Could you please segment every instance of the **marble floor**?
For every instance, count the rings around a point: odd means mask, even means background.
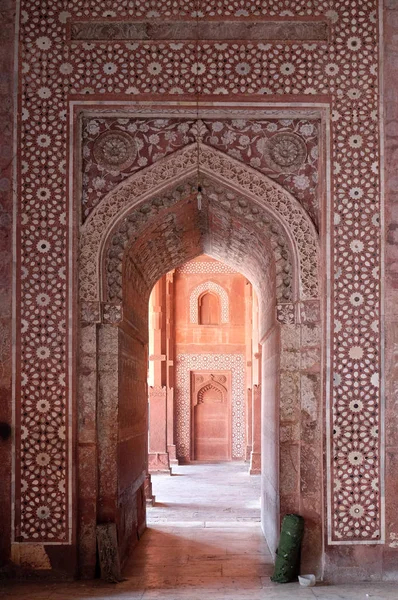
[[[85,599],[110,600],[206,600],[278,600],[336,600],[340,599],[367,600],[398,599],[398,585],[393,583],[328,586],[319,584],[311,589],[301,588],[298,583],[286,584],[274,584],[268,579],[273,569],[271,556],[260,529],[259,477],[247,475],[247,465],[241,463],[207,465],[203,464],[174,467],[172,476],[162,475],[153,476],[153,488],[157,503],[148,510],[148,528],[128,560],[123,573],[126,580],[118,584],[106,584],[100,581],[60,583],[0,583],[0,598],[35,600],[81,600]]]

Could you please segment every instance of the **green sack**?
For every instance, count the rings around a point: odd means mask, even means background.
[[[284,517],[281,530],[279,546],[276,552],[276,558],[273,576],[271,578],[272,582],[287,583],[297,578],[299,572],[300,554],[301,544],[304,531],[304,520],[301,516],[293,514],[289,514]]]

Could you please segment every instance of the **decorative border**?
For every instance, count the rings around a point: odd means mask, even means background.
[[[332,256],[329,251],[332,241],[333,231],[332,227],[333,217],[333,208],[331,204],[331,159],[329,155],[329,150],[331,146],[329,112],[328,105],[317,103],[303,104],[305,103],[291,103],[288,110],[301,109],[305,110],[304,106],[313,111],[318,107],[324,109],[324,121],[326,137],[326,209],[325,213],[327,218],[325,244],[326,250],[325,254],[328,274],[332,272]],[[370,542],[362,540],[351,540],[347,541],[332,538],[332,496],[331,492],[333,477],[331,457],[327,463],[326,467],[328,502],[328,518],[327,522],[328,538],[328,543],[332,545],[351,544],[366,544]],[[331,431],[332,404],[330,395],[331,385],[330,375],[332,358],[331,347],[331,323],[327,319],[326,324],[326,415],[327,429]],[[382,497],[380,508],[381,532],[380,539],[373,539],[371,543],[384,543],[384,501]],[[332,277],[327,277],[327,287],[326,300],[329,305],[328,314],[331,314],[332,300]],[[174,116],[184,108],[173,109],[173,101],[164,103],[163,111]],[[277,114],[276,104],[271,103],[258,104],[264,111],[272,111]],[[153,115],[149,108],[145,108],[145,102],[138,103],[141,111],[137,114]],[[380,473],[380,487],[384,489],[384,469],[383,464]],[[221,116],[224,107],[229,103],[218,103],[218,110]],[[247,118],[250,109],[236,109]],[[384,434],[384,424],[381,420],[380,427],[382,441]],[[253,112],[257,103],[248,103],[244,106],[251,106]],[[116,107],[125,106],[125,103],[115,102]],[[380,449],[381,455],[384,450],[384,442],[382,442]],[[327,452],[331,455],[329,444],[327,444]],[[230,103],[230,107],[239,107],[234,103]],[[94,102],[87,102],[92,106]],[[188,106],[184,111],[189,111]],[[163,114],[160,110],[159,115]]]
[[[217,261],[191,261],[181,266],[176,269],[176,272],[180,274],[211,274],[215,273],[220,274],[235,274],[238,272],[225,264]]]
[[[224,324],[229,322],[229,298],[227,292],[218,284],[211,281],[207,281],[198,285],[190,294],[189,305],[190,323],[197,324],[199,323],[199,311],[198,302],[201,294],[208,291],[214,292],[220,298],[221,306],[221,323]]]
[[[267,94],[281,97],[320,94],[332,97],[333,119],[332,151],[335,168],[333,176],[334,206],[330,243],[333,253],[328,274],[335,276],[330,307],[335,312],[330,331],[334,346],[330,359],[333,364],[334,385],[330,406],[331,429],[340,428],[346,435],[336,435],[329,452],[330,485],[343,485],[329,492],[330,543],[383,543],[383,443],[382,422],[384,401],[378,379],[383,380],[383,349],[380,344],[380,298],[382,281],[380,205],[379,174],[379,107],[377,69],[378,35],[377,8],[382,6],[374,0],[354,0],[350,2],[321,2],[313,13],[327,15],[332,25],[329,53],[325,53],[323,44],[263,44],[249,42],[244,44],[244,60],[233,45],[225,44],[222,83],[217,87],[217,66],[213,66],[214,44],[163,43],[155,60],[143,42],[134,49],[134,69],[125,71],[126,48],[121,43],[111,64],[107,58],[113,44],[98,44],[88,52],[81,53],[81,44],[59,46],[66,33],[65,23],[70,15],[61,6],[51,5],[47,19],[41,20],[40,5],[24,0],[22,15],[21,62],[25,62],[19,87],[22,115],[15,152],[21,152],[15,198],[16,216],[20,217],[14,242],[16,281],[14,312],[17,323],[14,342],[15,423],[17,434],[15,442],[16,459],[14,476],[16,520],[16,539],[20,540],[22,526],[25,541],[68,543],[71,538],[71,490],[68,485],[71,475],[71,390],[60,383],[66,375],[71,387],[72,346],[70,334],[63,333],[52,349],[60,358],[51,363],[44,346],[38,347],[35,320],[39,304],[47,301],[48,315],[58,327],[71,309],[73,286],[66,291],[65,271],[46,286],[51,291],[50,302],[42,294],[34,270],[41,261],[49,272],[59,260],[59,270],[66,269],[65,256],[70,252],[74,238],[74,214],[65,215],[66,184],[63,169],[69,142],[65,129],[68,93],[96,95],[105,99],[107,93],[128,94],[167,94],[192,95],[199,92],[205,95]],[[38,475],[29,460],[37,440],[31,435],[21,440],[22,425],[30,425],[24,415],[29,410],[29,418],[38,423],[40,418],[29,402],[39,388],[35,385],[38,361],[55,369],[55,388],[62,399],[58,417],[66,422],[66,438],[54,446],[54,455],[61,451],[64,468],[55,478],[66,490],[52,493],[50,488],[38,498],[31,485],[23,493],[30,512],[37,501],[50,503],[55,516],[62,507],[62,518],[54,518],[55,535],[45,523],[46,512],[21,518],[21,477]],[[367,432],[366,445],[373,450],[356,457],[356,465],[350,462],[356,446],[351,421],[343,415],[359,418],[352,401],[358,396],[355,380],[361,381],[362,425]],[[352,516],[352,496],[365,487],[369,493],[367,506]],[[73,16],[100,15],[100,7],[82,7],[77,0],[68,6]],[[48,192],[35,171],[35,161],[41,161],[56,173],[55,179],[46,178]],[[289,7],[294,14],[304,15],[308,4],[298,0]],[[45,217],[49,219],[44,229],[32,208],[45,206]],[[20,385],[23,373],[29,378],[29,396],[22,397]],[[267,14],[278,15],[282,7],[275,1],[263,9]],[[360,319],[362,332],[360,337],[349,323],[350,318]],[[360,486],[348,476],[350,470],[362,477]],[[361,266],[363,279],[356,281],[354,264]],[[196,71],[197,77],[192,74],[193,56],[198,50]],[[212,15],[213,10],[207,3],[202,14]],[[159,1],[159,19],[166,7]],[[179,65],[177,70],[170,67],[171,59]],[[115,4],[115,16],[124,10]],[[352,532],[344,519],[352,519]],[[234,2],[231,15],[239,10]],[[22,351],[26,361],[21,369]]]

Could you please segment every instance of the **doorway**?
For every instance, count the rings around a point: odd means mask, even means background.
[[[231,448],[232,444],[231,433],[231,372],[216,371],[212,372],[194,371],[191,375],[191,408],[192,436],[193,442],[191,446],[193,450],[192,459],[196,461],[227,461],[232,459]]]
[[[253,423],[261,423],[262,451],[264,456],[262,482],[262,527],[272,553],[276,549],[281,514],[309,503],[312,527],[318,545],[316,553],[312,542],[311,559],[316,562],[321,554],[322,481],[320,368],[320,318],[317,264],[318,242],[315,230],[304,210],[293,197],[263,175],[215,149],[199,144],[202,205],[197,204],[197,174],[189,165],[197,165],[198,145],[179,150],[177,161],[173,155],[150,167],[145,177],[133,175],[105,198],[84,225],[81,237],[81,289],[89,305],[101,289],[100,324],[93,311],[85,310],[82,326],[94,327],[94,351],[98,357],[98,396],[99,460],[98,498],[96,519],[114,520],[118,524],[120,553],[124,556],[145,527],[145,505],[143,495],[146,488],[148,422],[147,399],[148,319],[147,304],[152,286],[165,275],[165,270],[175,269],[204,253],[231,266],[253,283],[259,298],[259,321],[258,336],[261,347],[261,414],[252,415]],[[188,395],[182,398],[190,404],[189,372],[207,367],[181,352],[172,366],[177,369],[179,360],[188,383]],[[232,408],[232,453],[245,450],[244,423],[236,419],[235,428],[243,427],[243,435],[234,435],[234,416],[238,413]],[[182,441],[175,454],[190,457],[190,426],[181,419]],[[312,402],[308,416],[301,418],[301,390],[309,391]],[[302,477],[311,472],[306,489],[299,485]],[[160,184],[150,196],[155,178]],[[223,361],[217,368],[229,370]],[[280,442],[279,431],[283,427],[284,438]],[[221,323],[225,313],[221,302]],[[286,405],[280,411],[282,398]],[[98,271],[103,278],[99,284]],[[304,442],[305,452],[299,450]]]

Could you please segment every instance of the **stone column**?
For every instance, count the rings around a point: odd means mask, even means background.
[[[78,511],[77,521],[78,527],[79,576],[83,579],[95,577],[96,561],[96,534],[97,512],[98,477],[97,426],[97,350],[98,325],[100,317],[100,303],[85,303],[82,307],[82,319],[80,331],[79,350],[78,406],[77,433],[77,455]]]
[[[166,274],[166,355],[167,369],[166,373],[167,395],[167,450],[169,457],[169,465],[178,464],[176,453],[174,422],[174,410],[175,369],[174,365],[175,355],[175,331],[174,308],[174,270]]]
[[[121,318],[121,306],[102,304],[98,302],[87,302],[81,301],[81,315],[78,390],[79,395],[77,440],[78,515],[79,574],[83,579],[95,577],[97,544],[97,525],[101,523],[116,523],[118,516],[118,479],[117,468],[119,368],[118,324]]]
[[[125,556],[127,551],[137,540],[145,528],[145,511],[144,494],[147,469],[147,442],[148,438],[147,405],[147,367],[148,363],[146,327],[140,332],[123,319],[122,306],[104,303],[102,307],[102,323],[98,326],[97,393],[98,496],[97,507],[97,537],[106,536],[107,558],[112,561],[115,569],[119,569],[119,556]]]
[[[99,490],[97,508],[97,523],[115,522],[117,518],[118,481],[117,466],[118,428],[119,355],[118,327],[110,324],[101,324],[98,331],[98,391],[97,414],[98,458],[98,482]]]
[[[167,394],[165,386],[151,386],[149,389],[149,443],[148,464],[149,472],[170,472],[169,459],[166,446],[167,401]]]
[[[248,388],[246,391],[246,440],[245,457],[245,461],[250,461],[250,459],[253,447],[252,444],[252,429],[253,425],[252,406],[253,402],[252,397],[252,389]]]
[[[245,288],[245,323],[246,369],[246,436],[245,461],[249,461],[252,450],[252,371],[253,359],[252,355],[253,351],[252,342],[253,316],[253,293],[251,284],[247,281]]]
[[[262,411],[262,452],[263,456],[261,480],[261,510],[262,528],[272,555],[274,556],[278,544],[280,528],[279,481],[280,476],[279,469],[279,395],[277,381],[280,369],[279,325],[271,328],[264,336],[261,341],[262,345],[262,351],[261,355],[262,363],[261,373]]]
[[[252,392],[252,430],[253,440],[252,451],[250,457],[250,475],[261,474],[261,385],[254,385]]]
[[[322,542],[323,498],[323,464],[321,452],[323,431],[322,422],[322,335],[320,302],[316,300],[309,300],[301,303],[300,352],[300,463],[299,488],[300,498],[299,513],[304,517],[306,524],[306,534],[303,540],[302,568],[309,572],[317,574],[321,573]]]
[[[252,321],[252,329],[251,333],[252,339],[252,384],[252,408],[251,412],[252,424],[252,450],[250,456],[250,474],[261,474],[261,381],[261,346],[259,343],[259,325],[258,302],[256,297],[253,298]]]
[[[149,308],[150,312],[150,354],[149,359],[150,363],[149,409],[149,441],[148,464],[149,472],[170,472],[169,458],[167,450],[167,390],[166,383],[167,375],[166,350],[166,278],[162,277],[155,285],[150,298]]]

